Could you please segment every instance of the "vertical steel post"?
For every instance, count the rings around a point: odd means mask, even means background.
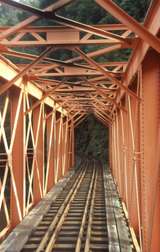
[[[43,125],[44,109],[44,105],[42,104],[38,105],[33,111],[33,129],[35,142],[34,151],[34,175],[33,184],[34,202],[35,204],[39,202],[39,200],[43,197],[44,177],[44,134]]]
[[[54,146],[54,125],[55,115],[55,111],[53,111],[53,114],[48,118],[46,122],[47,126],[47,166],[46,171],[47,169],[46,176],[46,192],[50,190],[54,184],[54,148],[53,150]]]
[[[25,209],[24,194],[25,188],[25,173],[24,150],[24,97],[22,91],[15,89],[17,88],[13,88],[10,90],[11,114],[11,136],[10,153],[8,154],[9,164],[11,172],[11,189],[10,210],[11,224],[12,228],[16,226],[24,215]]]
[[[72,138],[71,142],[72,141],[71,145],[72,147],[72,151],[71,149],[72,153],[72,156],[71,167],[73,167],[75,163],[75,134],[74,129],[75,131],[74,127],[74,123],[72,120],[72,126],[71,131],[72,129],[71,135],[72,133],[71,140]]]
[[[160,198],[159,175],[159,166],[157,166],[157,156],[156,156],[158,145],[157,147],[158,142],[159,142],[157,138],[158,134],[160,113],[160,100],[159,96],[160,92],[160,74],[159,55],[153,51],[150,51],[146,57],[143,63],[142,68],[142,92],[141,115],[140,121],[141,125],[141,147],[140,145],[141,151],[141,205],[142,222],[143,246],[143,252],[151,252],[160,251],[160,241],[159,237],[160,231]]]

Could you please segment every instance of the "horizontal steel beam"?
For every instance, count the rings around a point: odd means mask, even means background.
[[[54,14],[53,11],[44,11],[34,7],[32,7],[28,5],[13,1],[14,0],[1,0],[1,2],[20,9],[31,13],[39,17],[44,18],[51,19],[60,24],[74,28],[78,30],[84,31],[87,32],[100,36],[104,38],[111,38],[114,40],[129,42],[130,44],[130,39],[126,39],[120,36],[110,32],[102,30],[92,26],[83,24],[84,23],[77,22],[70,19],[65,18],[61,16]]]
[[[67,47],[73,46],[92,45],[115,45],[117,44],[122,46],[123,44],[118,41],[114,41],[106,39],[97,39],[79,40],[66,40],[64,37],[64,40],[50,39],[46,39],[48,40],[43,39],[39,36],[37,40],[35,38],[31,40],[13,40],[15,39],[8,41],[9,40],[4,40],[0,41],[0,44],[4,46],[13,47],[23,47],[42,46],[53,45],[59,48],[60,47],[64,46]]]
[[[8,37],[9,36],[15,33],[21,29],[25,27],[38,20],[40,16],[34,15],[28,18],[23,21],[22,21],[14,26],[9,28],[5,31],[0,34],[0,40],[1,40]],[[50,5],[43,10],[46,11],[53,11],[51,12],[57,11],[64,6],[71,2],[73,0],[60,0]]]
[[[68,32],[70,31],[78,33],[73,28],[60,25],[55,25],[53,26],[32,26],[22,27],[22,29],[17,31],[17,33],[26,32],[28,33],[33,32],[43,32],[45,33],[51,31],[57,31],[62,32],[62,33],[67,31]],[[92,25],[93,27],[108,31],[125,31],[129,29],[125,26],[125,25],[117,23],[118,24],[102,24]],[[0,32],[3,32],[7,30],[8,29],[12,28],[12,26],[0,26]]]

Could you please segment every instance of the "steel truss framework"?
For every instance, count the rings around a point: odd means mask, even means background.
[[[140,24],[126,13],[111,0],[94,0],[99,5],[114,16],[120,23],[116,24],[90,25],[83,24],[60,16],[56,13],[59,9],[72,2],[72,0],[59,0],[42,10],[10,0],[0,0],[1,3],[30,13],[30,17],[12,27],[0,27],[0,113],[0,142],[1,146],[0,153],[0,215],[6,217],[0,231],[0,238],[4,237],[6,233],[15,227],[30,210],[74,164],[74,129],[92,112],[110,131],[110,166],[119,190],[124,205],[127,209],[132,233],[133,228],[140,243],[136,246],[143,252],[160,251],[160,227],[159,148],[160,141],[159,128],[159,100],[160,74],[159,63],[160,41],[158,37],[160,25],[160,0],[153,0],[143,24]],[[130,48],[131,54],[128,61],[108,62],[100,62],[98,57],[103,56],[111,52]],[[21,52],[20,47],[38,47],[45,48],[39,55]],[[58,24],[55,26],[35,26],[34,22],[43,18],[52,20]],[[63,53],[64,50],[69,51],[72,56],[64,61],[53,58],[55,52]],[[99,45],[99,49],[85,53],[82,47]],[[23,63],[16,64],[11,61],[20,58]]]

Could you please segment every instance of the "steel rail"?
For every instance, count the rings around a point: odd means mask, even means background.
[[[121,224],[119,219],[120,209],[112,209],[112,202],[111,191],[115,190],[113,182],[108,182],[109,177],[107,177],[107,182],[103,168],[101,163],[95,160],[89,162],[85,162],[81,163],[80,167],[72,178],[67,184],[63,190],[53,202],[50,207],[32,233],[21,251],[23,252],[36,251],[44,251],[48,252],[53,251],[57,252],[64,251],[74,252],[89,251],[119,251],[125,247],[131,252],[133,248],[131,244],[127,227],[127,223],[125,224],[123,219]],[[117,201],[118,200],[117,196],[115,196]],[[125,237],[125,242],[123,238],[123,237]]]
[[[92,198],[92,194],[94,194],[95,192],[96,186],[97,172],[94,166],[94,171],[93,173],[91,182],[89,191],[88,196],[86,201],[86,205],[84,211],[81,225],[76,245],[75,252],[80,252],[81,248],[82,240],[84,232],[87,216],[90,200]],[[93,193],[92,192],[93,189]]]
[[[41,252],[45,247],[51,232],[55,229],[55,231],[53,234],[47,247],[45,250],[46,251],[50,251],[51,242],[54,242],[55,237],[57,232],[59,229],[60,224],[63,223],[63,220],[69,207],[70,203],[73,199],[76,193],[79,188],[84,177],[86,172],[86,168],[83,170],[82,170],[80,174],[76,180],[72,188],[64,202],[60,208],[51,224],[49,226],[48,230],[45,234],[45,235],[41,241],[37,249],[36,248],[36,252]],[[56,225],[56,229],[55,227]]]
[[[97,172],[96,175],[94,187],[92,198],[91,203],[89,214],[89,217],[87,231],[87,235],[85,245],[84,252],[86,252],[90,251],[90,247],[91,235],[91,231],[92,223],[94,208],[94,203],[96,191],[94,190],[96,190],[97,178]],[[95,163],[94,164],[95,166]]]
[[[57,235],[60,230],[62,225],[63,225],[64,220],[69,210],[71,202],[72,202],[75,197],[78,190],[80,186],[83,179],[83,177],[79,182],[76,189],[73,194],[67,206],[66,207],[66,208],[63,215],[62,215],[56,228],[45,250],[47,252],[51,252],[54,247],[56,240]],[[95,169],[92,175],[91,183],[90,187],[90,191],[92,190],[92,186],[94,179],[95,173]]]

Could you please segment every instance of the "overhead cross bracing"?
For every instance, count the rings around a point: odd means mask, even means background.
[[[101,6],[123,23],[98,25],[88,25],[56,15],[57,10],[73,1],[58,1],[44,10],[42,10],[11,0],[0,1],[0,2],[27,12],[32,16],[12,27],[0,27],[1,51],[3,57],[9,56],[11,60],[18,58],[24,59],[24,63],[16,64],[17,74],[14,78],[0,88],[0,95],[13,85],[16,80],[22,78],[26,81],[31,81],[36,86],[42,90],[43,94],[40,100],[45,100],[48,96],[56,101],[67,111],[74,116],[79,111],[83,116],[92,113],[105,124],[112,123],[114,112],[117,108],[124,108],[120,103],[120,98],[122,93],[126,93],[136,99],[140,98],[130,89],[128,81],[126,77],[130,70],[130,64],[137,49],[137,45],[142,42],[147,43],[146,46],[150,46],[159,52],[159,40],[149,31],[145,27],[145,25],[140,24],[111,1],[95,1]],[[129,61],[117,62],[102,62],[97,61],[99,57],[111,52],[130,48],[131,54]],[[48,49],[42,49],[39,55],[21,52],[19,48],[35,47],[44,46]],[[54,59],[54,51],[62,52],[65,50],[69,51],[72,56],[65,61]],[[57,25],[45,27],[43,26],[34,26],[34,22],[42,18],[53,20]],[[89,53],[84,53],[85,46],[91,46]],[[99,45],[100,49],[93,50],[91,45]],[[132,79],[132,72],[129,77]]]
[[[120,195],[128,210],[128,218],[136,233],[141,251],[148,252],[160,251],[159,233],[160,234],[159,194],[159,142],[159,62],[160,42],[159,38],[160,16],[160,0],[152,1],[145,18],[142,24],[130,16],[112,0],[94,0],[95,4],[116,18],[117,23],[111,24],[98,24],[92,25],[79,22],[59,15],[58,10],[74,2],[70,0],[59,0],[42,10],[13,0],[0,0],[1,6],[21,10],[29,17],[13,26],[0,26],[0,108],[0,165],[2,173],[0,177],[0,208],[3,212],[6,221],[0,230],[0,239],[13,229],[31,209],[74,164],[74,130],[89,114],[93,114],[100,121],[109,128],[110,136],[110,167]],[[123,60],[111,60],[114,53],[124,55]],[[35,22],[42,19],[50,23],[46,26],[42,25],[38,26]],[[6,197],[7,185],[10,189],[10,200]]]

